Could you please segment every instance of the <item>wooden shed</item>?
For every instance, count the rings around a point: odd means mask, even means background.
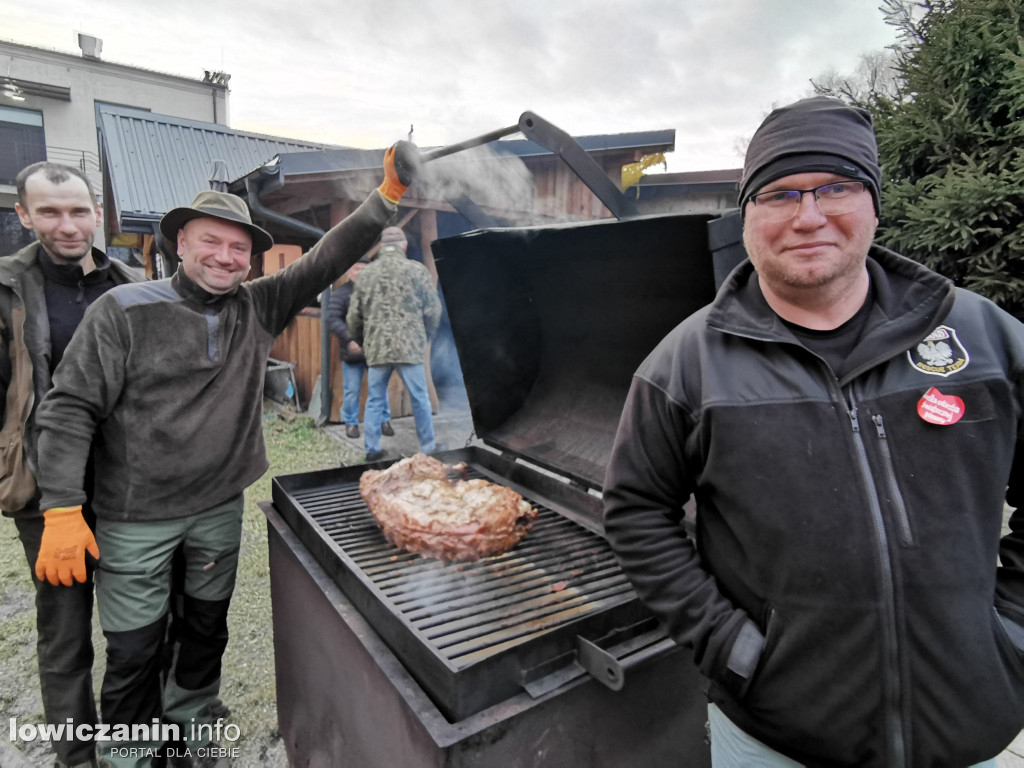
[[[606,218],[612,214],[560,156],[529,140],[504,140],[433,162],[402,198],[398,219],[410,242],[409,257],[422,261],[437,281],[430,244],[435,240],[485,226],[513,226]],[[270,271],[288,263],[316,241],[318,234],[341,220],[380,183],[384,150],[332,150],[288,153],[232,184],[231,190],[246,196],[255,216],[265,224],[279,242],[298,244],[277,246],[264,256],[264,270]],[[330,421],[340,421],[341,367],[335,338],[324,344],[324,327],[318,306],[305,309],[278,340],[272,352],[273,358],[293,362],[300,401],[304,407],[310,404],[317,380],[330,383],[331,398],[318,410],[314,402],[310,409]],[[576,137],[577,142],[617,188],[623,166],[674,148],[674,130]],[[453,363],[439,364],[434,350],[434,405],[464,393],[446,391],[461,388],[461,372],[447,370]],[[411,413],[396,378],[392,390],[392,411],[395,416]],[[444,323],[435,345],[448,345]],[[319,376],[326,363],[330,377]]]
[[[127,238],[123,244],[145,251],[152,277],[166,277],[177,265],[159,250],[158,221],[169,208],[188,204],[195,193],[217,180],[248,200],[256,220],[272,233],[278,246],[254,261],[251,278],[281,268],[313,245],[328,228],[343,218],[380,183],[384,149],[368,150],[318,144],[238,131],[224,126],[107,104],[97,106],[110,236]],[[559,154],[569,144],[577,159],[584,152],[607,183],[620,186],[623,167],[639,163],[646,169],[662,153],[674,150],[675,130],[666,130],[559,138],[557,152],[532,140],[508,138],[431,162],[426,173],[403,197],[399,219],[410,240],[409,254],[434,271],[430,244],[437,239],[484,227],[530,225],[609,217],[609,210],[583,181]],[[300,406],[308,409],[318,379],[329,384],[311,410],[322,418],[337,421],[341,396],[341,373],[336,341],[325,336],[319,306],[305,309],[277,341],[271,356],[293,364]],[[432,351],[435,403],[458,397],[462,378],[450,332],[444,323]],[[661,212],[663,194],[654,196],[641,184],[629,194],[639,212]],[[406,413],[397,397],[392,397],[395,414]]]

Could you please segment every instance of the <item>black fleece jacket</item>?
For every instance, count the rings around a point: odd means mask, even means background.
[[[697,664],[711,681],[710,696],[744,731],[808,766],[964,766],[992,757],[1010,742],[1024,723],[1024,667],[999,615],[1024,624],[1024,520],[1018,512],[1000,545],[1004,498],[1016,506],[1024,485],[1021,457],[1024,328],[990,302],[899,256],[875,246],[867,261],[877,301],[841,379],[798,341],[766,304],[749,262],[736,270],[713,304],[682,322],[636,371],[607,470],[604,492],[607,536],[638,593],[679,643],[693,648]],[[942,426],[924,421],[917,408],[931,388],[964,401],[961,419]],[[697,504],[697,541],[689,540],[680,524],[683,503],[693,494]]]
[[[180,270],[170,279],[114,288],[89,308],[54,376],[54,386],[38,409],[41,508],[79,505],[84,501],[83,480],[90,442],[96,433],[96,471],[93,507],[98,517],[129,521],[169,519],[199,513],[234,497],[263,474],[268,466],[262,434],[262,398],[266,359],[273,342],[296,314],[350,267],[373,243],[395,210],[375,191],[358,209],[328,232],[308,253],[280,272],[242,284],[229,294],[208,294]]]
[[[342,360],[351,364],[365,364],[366,360],[362,352],[353,354],[348,350],[348,344],[352,340],[349,332],[346,318],[354,288],[354,282],[350,280],[333,291],[327,310],[327,322],[328,330],[338,338],[339,354]]]

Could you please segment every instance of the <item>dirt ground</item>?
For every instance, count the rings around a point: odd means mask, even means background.
[[[266,522],[256,503],[271,498],[270,482],[273,476],[360,462],[359,441],[345,440],[341,429],[314,430],[309,419],[271,412],[267,415],[264,431],[272,469],[246,493],[246,509],[237,587],[229,616],[231,636],[224,660],[222,696],[233,712],[227,721],[238,726],[239,740],[222,745],[239,749],[231,764],[237,768],[287,768],[284,745],[277,729],[277,719]],[[0,727],[6,727],[12,717],[19,723],[43,724],[35,647],[35,610],[27,563],[12,521],[0,518]],[[0,740],[0,768],[34,768],[53,765],[54,754],[46,742],[11,741],[6,733]],[[1024,735],[999,757],[999,768],[1024,768]],[[96,620],[93,638],[97,659],[94,669],[94,686],[98,692],[104,666],[105,642]],[[461,444],[462,436],[453,427],[452,446]],[[407,425],[408,441],[414,441],[413,427]],[[339,439],[334,440],[325,433],[339,432]]]
[[[231,637],[226,654],[222,696],[233,712],[227,721],[238,725],[240,738],[233,744],[222,740],[225,747],[231,746],[239,748],[234,766],[287,766],[284,747],[277,730],[272,639],[269,629],[269,576],[264,572],[248,573],[239,583],[230,617]],[[0,708],[5,725],[13,717],[20,723],[40,724],[44,722],[36,666],[33,592],[29,586],[27,565],[11,521],[2,521],[1,557],[6,565],[13,561],[17,568],[4,568],[0,596]],[[0,766],[15,768],[19,753],[26,766],[52,765],[53,753],[47,742],[9,741],[6,735],[0,742],[8,746],[8,752],[0,751]],[[265,522],[246,511],[243,557],[252,560],[265,559]],[[105,641],[95,619],[93,640],[97,655],[94,671],[94,688],[99,691],[104,667]],[[253,617],[265,613],[267,618],[252,623]],[[7,557],[11,549],[17,557]]]

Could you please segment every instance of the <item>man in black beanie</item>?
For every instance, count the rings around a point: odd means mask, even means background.
[[[1004,501],[1017,508],[1024,499],[1024,449],[1017,458],[1024,427],[1024,326],[990,302],[873,242],[880,208],[880,169],[870,115],[835,100],[817,96],[776,110],[766,118],[748,147],[739,196],[748,260],[734,270],[712,304],[685,320],[651,353],[634,376],[604,481],[605,527],[609,539],[639,595],[708,677],[712,765],[716,768],[740,766],[991,766],[1024,724],[1024,515],[1015,512],[1001,540]],[[681,508],[693,495],[696,503],[696,536],[686,536]]]

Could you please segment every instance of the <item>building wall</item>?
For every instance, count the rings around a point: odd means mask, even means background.
[[[79,55],[63,53],[0,41],[0,87],[9,79],[24,84],[24,100],[16,101],[0,93],[0,106],[42,112],[47,159],[84,168],[99,195],[103,189],[95,114],[95,102],[107,102],[136,107],[174,116],[228,125],[228,89],[225,85],[108,62]],[[11,215],[16,197],[14,185],[0,183],[0,215]],[[33,89],[49,92],[54,95],[33,95]],[[11,147],[0,144],[0,153],[13,151]],[[97,246],[104,247],[103,238],[97,238]],[[0,254],[8,251],[0,246]]]
[[[665,194],[660,196],[642,197],[636,202],[638,210],[644,215],[685,213],[686,214],[715,213],[724,213],[736,208],[737,189],[716,191],[687,190],[672,194]]]

